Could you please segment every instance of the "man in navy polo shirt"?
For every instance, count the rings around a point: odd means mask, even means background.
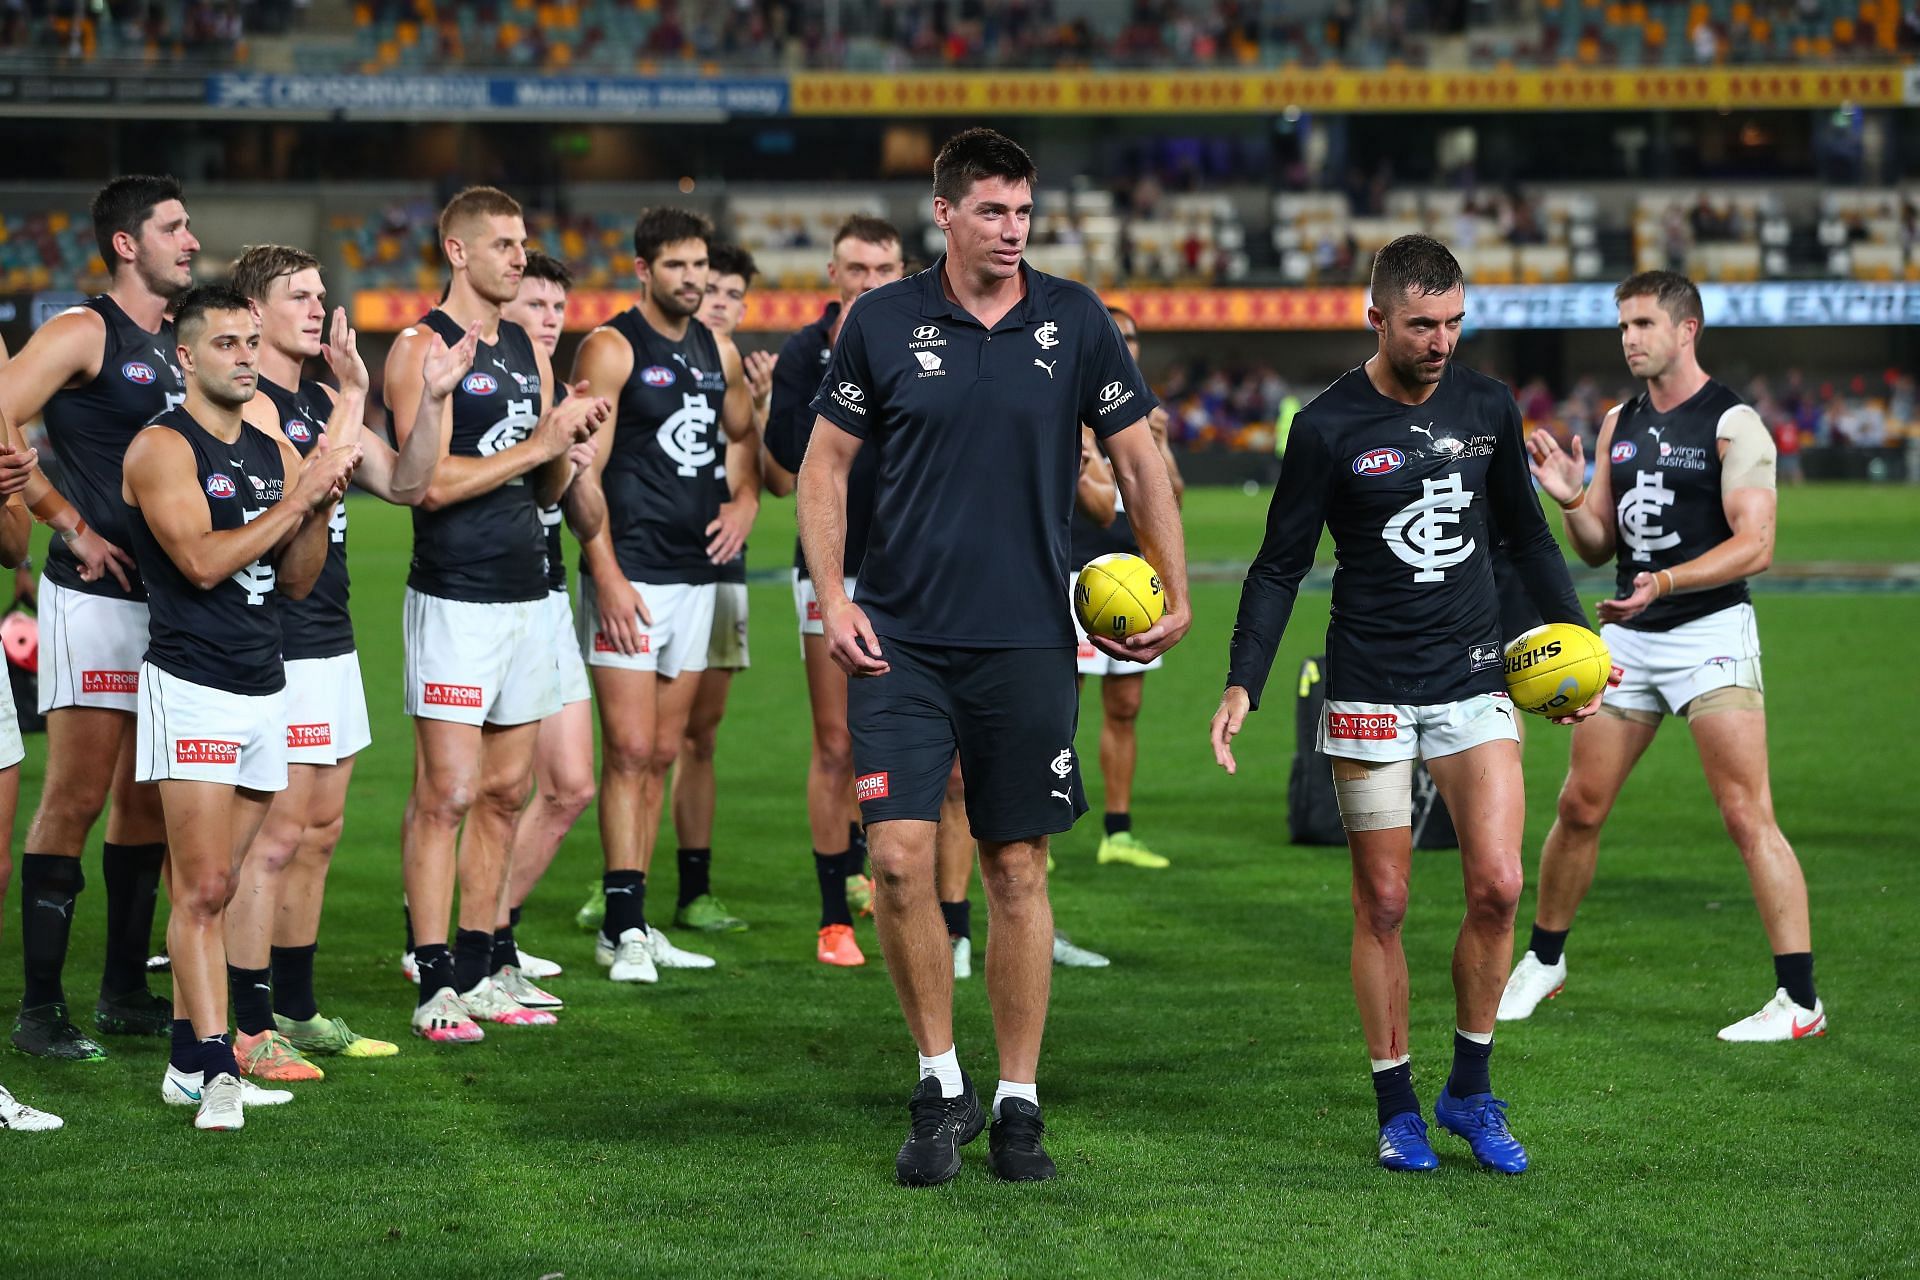
[[[1103,304],[1088,288],[1024,265],[1035,167],[1016,142],[983,128],[952,138],[935,159],[932,212],[947,251],[930,269],[862,296],[850,309],[813,409],[837,430],[815,430],[799,479],[798,517],[831,655],[847,673],[858,797],[869,836],[881,945],[921,1061],[910,1134],[895,1163],[902,1184],[937,1185],[959,1172],[961,1146],[978,1135],[986,1119],[952,1046],[952,962],[935,889],[934,839],[940,804],[957,749],[995,933],[986,965],[1002,1077],[994,1097],[989,1167],[1004,1180],[1051,1178],[1035,1084],[1051,974],[1053,929],[1044,883],[1049,835],[1066,831],[1087,807],[1072,743],[1076,726],[1075,635],[1064,595],[1082,423],[1092,427],[1108,454],[1146,556],[1160,569],[1169,607],[1161,623],[1123,643],[1098,640],[1111,655],[1145,663],[1175,644],[1190,626],[1182,533],[1166,470],[1145,420],[1155,402]],[[841,576],[848,471],[867,440],[880,450],[871,533],[854,605]]]

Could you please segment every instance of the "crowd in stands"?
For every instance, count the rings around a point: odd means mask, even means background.
[[[1476,4],[1442,0],[913,0],[357,0],[355,62],[366,70],[447,63],[627,71],[674,61],[751,69],[1042,69],[1084,66],[1211,68],[1421,65],[1437,40],[1464,36],[1468,65],[1660,65],[1894,59],[1920,45],[1920,16],[1897,0],[1514,0]],[[68,59],[114,56],[153,60],[242,59],[247,34],[279,31],[311,0],[86,0],[0,0],[0,48]]]
[[[57,60],[136,59],[145,62],[229,63],[244,59],[248,34],[277,34],[287,31],[311,0],[189,0],[185,3],[163,3],[158,0],[91,0],[77,5],[69,0],[0,0],[0,59],[10,53]]]
[[[1920,438],[1920,394],[1913,375],[1896,369],[1842,378],[1810,376],[1795,368],[1776,378],[1754,377],[1742,391],[1773,434],[1781,459],[1782,480],[1798,481],[1797,455],[1809,448],[1881,448]],[[1170,417],[1169,438],[1185,449],[1218,449],[1266,453],[1277,447],[1277,427],[1323,389],[1319,381],[1291,380],[1270,362],[1220,364],[1202,358],[1148,370]],[[1545,378],[1530,378],[1513,387],[1527,431],[1544,427],[1566,446],[1578,435],[1589,460],[1606,412],[1635,392],[1631,386],[1584,375],[1558,394]]]

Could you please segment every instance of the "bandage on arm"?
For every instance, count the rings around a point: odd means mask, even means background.
[[[1716,438],[1728,442],[1721,459],[1721,487],[1723,496],[1739,489],[1748,488],[1776,489],[1776,447],[1770,433],[1758,413],[1749,406],[1739,405],[1722,415],[1717,425]]]

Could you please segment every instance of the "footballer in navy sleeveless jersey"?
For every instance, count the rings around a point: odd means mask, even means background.
[[[274,565],[258,559],[209,589],[202,590],[187,579],[151,531],[141,511],[123,506],[132,552],[148,586],[150,616],[149,645],[144,661],[191,683],[247,696],[272,694],[284,688],[280,608]],[[279,445],[260,429],[247,424],[231,446],[208,433],[183,407],[165,411],[152,424],[174,430],[190,444],[213,532],[239,529],[283,499],[286,479]]]
[[[134,436],[157,415],[184,402],[184,380],[176,361],[172,324],[164,321],[158,333],[150,333],[130,319],[107,294],[83,303],[105,321],[105,343],[99,372],[87,385],[59,390],[45,403],[43,414],[51,447],[61,465],[63,492],[90,527],[116,546],[127,547],[127,509],[121,497],[123,458]],[[78,562],[64,543],[56,538],[49,549],[46,574],[57,585],[87,594],[137,600],[146,598],[139,577],[130,575],[132,591],[123,590],[110,573],[90,582],[81,580]]]
[[[778,354],[774,371],[771,411],[765,434],[766,451],[782,468],[796,475],[803,463],[817,416],[811,404],[832,356],[831,334],[843,308],[838,301],[828,304],[822,315],[789,338]],[[867,552],[880,455],[878,441],[871,441],[855,456],[847,478],[847,527],[843,553],[843,576],[855,579]],[[794,567],[803,579],[809,575],[800,540],[795,536]]]
[[[492,603],[538,600],[548,594],[547,544],[528,477],[519,476],[493,490],[437,511],[413,508],[414,550],[408,586],[423,594],[451,600]],[[494,344],[480,343],[471,369],[451,396],[453,423],[448,453],[455,456],[490,456],[528,439],[540,419],[542,383],[532,343],[521,326],[501,319]],[[422,321],[452,346],[465,337],[463,328],[437,308]]]
[[[1616,504],[1617,543],[1616,584],[1619,597],[1632,595],[1634,576],[1691,561],[1735,536],[1726,515],[1717,435],[1722,418],[1746,403],[1725,385],[1711,379],[1694,396],[1664,414],[1654,409],[1645,391],[1624,404],[1615,423],[1608,462],[1610,488]],[[1751,600],[1745,578],[1706,589],[1664,596],[1619,625],[1638,631],[1662,631]]]
[[[310,593],[304,599],[283,601],[281,612],[284,635],[283,656],[286,661],[336,657],[356,650],[349,602],[350,584],[346,553],[347,509],[344,499],[335,504],[330,517],[327,559]],[[303,379],[298,389],[290,392],[262,376],[257,387],[276,405],[283,433],[304,459],[317,447],[324,425],[332,415],[332,402],[321,383]]]
[[[1327,697],[1337,701],[1438,705],[1505,690],[1502,638],[1491,556],[1501,538],[1546,619],[1586,625],[1564,561],[1539,507],[1527,467],[1518,407],[1504,383],[1451,363],[1430,398],[1419,406],[1397,402],[1375,390],[1364,366],[1350,370],[1296,416],[1269,513],[1266,537],[1246,580],[1232,643],[1231,684],[1245,687],[1256,707],[1301,579],[1313,563],[1323,519],[1335,542],[1332,616],[1327,635]]]
[[[711,332],[697,319],[689,319],[685,337],[677,343],[656,332],[634,308],[609,322],[633,346],[633,369],[618,397],[616,426],[602,478],[608,508],[609,534],[621,571],[631,581],[698,584],[719,582],[722,572],[707,557],[707,527],[716,517],[727,486],[714,477],[723,464],[725,441],[720,420],[726,385],[722,360]]]

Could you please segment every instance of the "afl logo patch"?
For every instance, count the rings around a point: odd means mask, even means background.
[[[237,491],[235,483],[230,477],[223,473],[216,472],[209,475],[205,482],[205,490],[210,497],[222,499],[232,498]]]
[[[662,388],[672,385],[676,380],[676,374],[669,368],[657,365],[648,367],[641,371],[641,381],[649,387]]]
[[[312,438],[312,431],[306,422],[298,419],[288,421],[286,428],[286,433],[289,439],[298,444],[304,444],[310,442]]]
[[[1361,476],[1382,476],[1398,470],[1404,465],[1405,455],[1398,448],[1384,447],[1361,454],[1353,460],[1352,469],[1355,474]]]
[[[1624,463],[1631,460],[1637,453],[1636,445],[1631,441],[1613,443],[1610,455],[1612,463]]]
[[[483,396],[492,394],[498,389],[498,383],[492,376],[483,372],[472,372],[462,382],[463,389],[470,394]]]
[[[123,365],[122,374],[127,381],[142,386],[153,384],[157,378],[155,370],[147,364],[136,361],[131,361]]]

